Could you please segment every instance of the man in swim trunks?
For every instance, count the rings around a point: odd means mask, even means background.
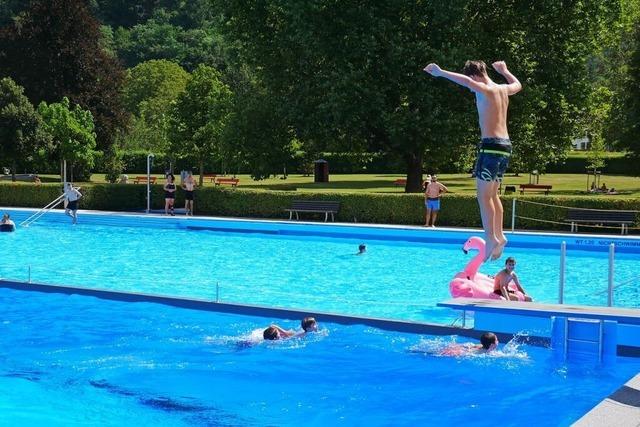
[[[72,224],[77,224],[77,218],[78,202],[82,195],[79,191],[79,187],[77,188],[73,187],[71,183],[67,183],[64,192],[65,199],[67,203],[65,209],[65,214],[72,218]]]
[[[523,88],[518,79],[510,73],[504,61],[499,61],[492,64],[493,68],[506,79],[507,84],[497,84],[488,77],[485,63],[481,61],[466,61],[462,74],[444,70],[432,62],[423,69],[434,77],[443,77],[469,89],[475,93],[481,133],[481,140],[475,172],[477,187],[477,194],[486,241],[486,259],[496,260],[501,256],[507,240],[503,232],[503,208],[498,193],[499,183],[508,165],[512,147],[507,128],[507,113],[510,96],[519,92]]]
[[[427,183],[424,196],[425,198],[425,206],[426,210],[425,217],[425,226],[435,227],[435,222],[437,218],[438,212],[440,209],[440,194],[448,191],[447,187],[437,181],[437,176],[433,174],[430,178],[430,182]]]
[[[185,204],[186,216],[190,215],[193,216],[193,208],[194,192],[196,185],[196,183],[194,179],[191,171],[189,171],[181,187],[185,190]]]
[[[512,282],[516,285],[517,289],[523,294],[526,302],[531,302],[532,298],[526,294],[526,292],[521,285],[517,276],[514,270],[515,270],[516,260],[512,257],[508,257],[505,262],[505,268],[496,275],[494,281],[494,293],[505,298],[507,300],[512,300],[517,301],[518,299],[512,290],[509,289],[508,285]]]

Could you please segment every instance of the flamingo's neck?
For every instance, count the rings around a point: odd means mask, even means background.
[[[472,280],[473,280],[484,260],[485,256],[485,245],[481,245],[477,248],[478,252],[476,256],[469,261],[464,270],[467,276]]]

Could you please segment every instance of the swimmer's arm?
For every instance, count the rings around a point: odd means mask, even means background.
[[[423,70],[435,77],[443,77],[457,84],[465,87],[475,92],[484,92],[487,87],[485,84],[477,82],[465,75],[458,73],[447,71],[442,69],[436,64],[429,64]]]
[[[505,61],[499,61],[492,64],[494,69],[504,77],[507,81],[507,89],[508,95],[512,95],[517,93],[522,90],[522,85],[516,77],[508,70]]]
[[[271,325],[276,328],[280,333],[281,334],[286,337],[291,337],[296,334],[295,333],[295,332],[291,330],[285,330],[277,325]]]

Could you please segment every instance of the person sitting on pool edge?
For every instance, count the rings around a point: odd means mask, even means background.
[[[503,297],[507,300],[518,301],[517,297],[511,289],[507,286],[512,282],[516,285],[517,289],[524,295],[525,301],[531,302],[532,298],[526,294],[526,292],[521,285],[517,276],[514,270],[516,263],[515,258],[511,257],[508,257],[505,262],[505,268],[496,275],[494,281],[494,293]]]
[[[15,223],[10,219],[10,215],[8,213],[4,213],[2,219],[0,223],[0,232],[11,232],[15,231]]]

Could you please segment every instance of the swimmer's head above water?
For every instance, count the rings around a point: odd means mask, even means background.
[[[316,321],[314,317],[305,317],[301,322],[301,328],[306,332],[315,332],[318,330],[318,326]]]
[[[488,351],[493,350],[496,348],[499,343],[497,336],[494,333],[490,332],[486,332],[480,337],[480,341],[483,349]]]

